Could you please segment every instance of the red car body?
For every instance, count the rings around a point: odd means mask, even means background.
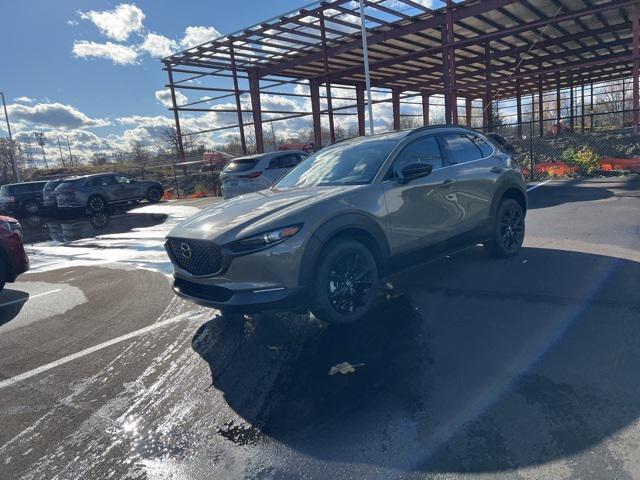
[[[10,217],[0,215],[0,290],[3,287],[5,282],[14,282],[19,275],[25,272],[29,269],[29,260],[23,246],[22,231],[18,221]]]

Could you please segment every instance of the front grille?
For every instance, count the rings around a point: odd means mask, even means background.
[[[169,238],[167,242],[167,247],[171,254],[172,258],[179,267],[193,275],[214,275],[221,271],[223,264],[223,257],[221,249],[211,241]]]

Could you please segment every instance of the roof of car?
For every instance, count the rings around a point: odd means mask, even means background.
[[[2,185],[5,186],[10,187],[20,185],[24,185],[43,184],[48,183],[45,181],[32,181],[28,182],[21,182],[9,184]]]

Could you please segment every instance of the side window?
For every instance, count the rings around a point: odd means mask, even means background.
[[[299,154],[284,154],[271,159],[269,163],[268,169],[278,169],[291,168],[296,165],[299,161]]]
[[[432,165],[434,170],[444,166],[444,162],[438,142],[435,136],[431,135],[419,139],[411,143],[404,148],[397,157],[392,168],[385,178],[386,179],[392,178],[405,166],[412,163],[422,163]]]
[[[480,149],[483,158],[488,157],[492,155],[494,150],[488,143],[479,136],[470,134],[469,137],[474,144]]]
[[[126,177],[118,175],[119,176],[115,176],[115,180],[120,184],[126,184],[130,183],[130,179]],[[109,178],[113,179],[113,177],[106,177]]]
[[[104,186],[114,185],[119,182],[117,182],[115,177],[111,176],[105,176],[99,178],[99,182],[101,182],[97,185]]]
[[[465,134],[447,134],[443,136],[444,145],[446,150],[449,163],[454,164],[458,164],[476,160],[483,158],[484,156],[479,147]]]

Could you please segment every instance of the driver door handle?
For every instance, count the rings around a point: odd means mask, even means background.
[[[446,188],[451,188],[455,184],[454,180],[450,179],[445,179],[440,185],[441,187]]]

